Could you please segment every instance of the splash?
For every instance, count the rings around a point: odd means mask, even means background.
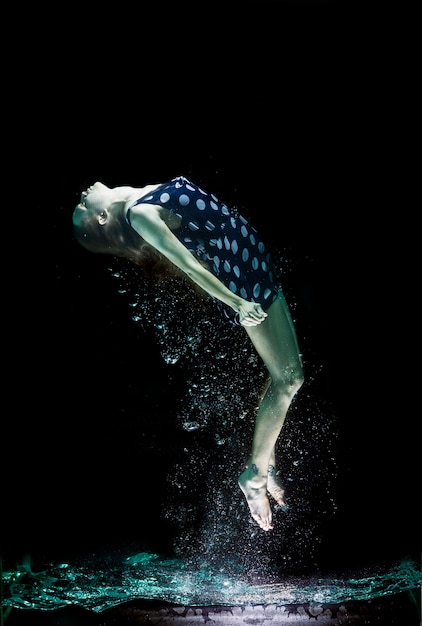
[[[289,516],[274,507],[280,532],[264,543],[260,538],[255,524],[248,524],[249,513],[236,481],[248,456],[253,433],[255,413],[267,378],[267,372],[242,327],[230,327],[222,318],[212,300],[206,301],[206,314],[196,295],[178,286],[178,281],[166,283],[166,287],[141,275],[138,268],[116,259],[109,270],[120,294],[126,299],[134,329],[153,333],[157,348],[164,362],[176,372],[183,372],[183,384],[173,416],[179,428],[178,446],[167,472],[162,519],[172,528],[174,553],[180,558],[190,558],[200,553],[212,563],[219,562],[221,554],[242,556],[244,566],[250,567],[250,560],[261,563],[264,570],[273,565],[305,564],[304,560],[314,562],[319,549],[321,525],[336,512],[336,481],[337,473],[336,442],[337,434],[336,419],[330,407],[313,396],[312,388],[316,366],[307,365],[307,380],[291,407],[283,431],[281,441],[284,453],[278,464],[290,501]],[[285,261],[280,258],[277,263],[286,267]]]
[[[248,581],[243,570],[235,563],[225,563],[217,567],[204,566],[196,569],[188,560],[162,558],[158,554],[146,552],[130,554],[117,552],[102,557],[94,556],[78,563],[62,563],[54,565],[41,572],[33,572],[23,569],[3,572],[3,607],[50,610],[72,605],[98,612],[135,600],[158,600],[180,605],[203,606],[235,606],[305,604],[338,604],[350,601],[359,601],[388,596],[420,587],[422,580],[421,573],[412,560],[405,560],[385,571],[375,571],[359,576],[336,578],[305,577],[285,578],[279,581],[259,582]]]

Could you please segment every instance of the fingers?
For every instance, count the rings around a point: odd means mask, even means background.
[[[241,325],[246,326],[256,326],[260,324],[262,320],[260,321],[253,320],[248,318],[244,318],[241,322]]]
[[[245,326],[255,326],[260,324],[264,321],[267,315],[260,307],[252,311],[248,312],[245,316],[241,321],[241,324]]]

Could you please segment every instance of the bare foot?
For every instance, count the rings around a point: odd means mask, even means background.
[[[273,465],[269,465],[268,472],[267,491],[281,507],[286,506],[286,502],[284,496],[285,491],[280,478],[277,473]]]
[[[246,498],[252,517],[262,529],[267,531],[273,529],[272,518],[272,513],[267,494],[267,476],[260,476],[258,469],[255,464],[251,464],[251,468],[246,468],[239,477],[239,485]]]

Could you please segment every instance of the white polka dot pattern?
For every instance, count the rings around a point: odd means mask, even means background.
[[[181,220],[180,227],[172,231],[189,251],[194,254],[233,292],[248,300],[260,302],[265,311],[276,298],[279,289],[269,251],[257,232],[242,215],[237,215],[213,195],[200,188],[184,177],[180,176],[160,186],[146,197],[138,199],[132,206],[141,202],[145,203],[160,204],[176,214]],[[229,307],[218,301],[217,303],[227,319],[234,324],[239,324],[238,315]],[[130,207],[126,219],[130,225]]]

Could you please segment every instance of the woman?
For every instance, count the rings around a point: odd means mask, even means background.
[[[264,531],[274,528],[269,495],[281,506],[285,505],[284,490],[276,470],[275,446],[292,400],[303,383],[303,370],[295,331],[289,311],[277,280],[269,251],[257,232],[245,219],[216,198],[184,177],[179,176],[166,183],[136,188],[129,186],[110,188],[99,181],[82,192],[80,202],[73,211],[74,236],[82,246],[91,251],[125,258],[143,267],[167,267],[168,271],[177,268],[199,289],[215,299],[228,323],[243,326],[269,372],[269,381],[257,412],[250,456],[238,482],[248,504],[252,517]]]

